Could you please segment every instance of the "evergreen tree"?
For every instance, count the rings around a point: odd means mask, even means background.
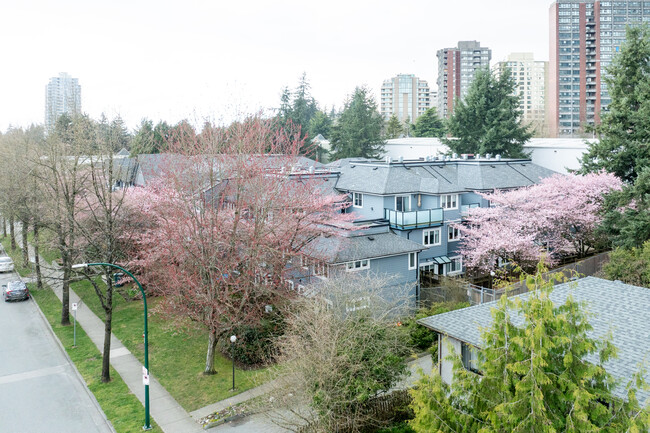
[[[305,139],[305,144],[301,150],[301,154],[313,157],[314,151],[310,138],[314,138],[311,134],[311,121],[318,111],[317,103],[310,93],[310,85],[304,72],[299,81],[298,85],[293,93],[286,87],[282,91],[278,115],[279,119],[278,125],[289,129],[300,128],[301,134],[301,139]]]
[[[628,27],[626,41],[623,45],[621,52],[614,57],[605,80],[611,101],[606,111],[602,112],[602,123],[595,128],[600,140],[596,143],[589,143],[588,152],[582,156],[582,173],[599,171],[603,169],[614,173],[626,182],[634,182],[641,169],[650,165],[650,29],[646,26],[641,27]]]
[[[454,139],[442,139],[452,152],[457,153],[499,154],[505,157],[517,158],[526,156],[522,145],[531,138],[532,134],[521,122],[521,112],[519,108],[519,97],[514,95],[515,84],[507,69],[497,78],[487,68],[477,71],[474,79],[465,97],[457,102],[452,115],[448,122],[448,131]]]
[[[387,139],[394,139],[400,137],[404,132],[402,124],[399,120],[395,114],[392,114],[386,124],[384,138]]]
[[[152,121],[148,119],[143,119],[140,125],[136,131],[132,141],[131,154],[133,156],[140,154],[151,154],[163,152],[167,145],[171,128],[166,122],[161,121],[154,126]]]
[[[430,108],[417,118],[412,130],[415,137],[443,137],[445,133],[445,128],[443,120],[438,116],[436,108]]]
[[[492,313],[493,324],[483,332],[484,345],[477,365],[481,375],[466,371],[459,356],[455,353],[454,378],[453,387],[444,383],[436,372],[422,379],[412,392],[415,417],[410,424],[416,432],[599,432],[607,433],[645,431],[650,427],[650,411],[641,407],[635,396],[635,389],[628,384],[628,400],[622,401],[612,394],[614,379],[602,366],[615,355],[615,348],[610,341],[591,338],[587,334],[592,328],[581,305],[570,297],[561,305],[554,305],[549,297],[554,282],[544,282],[539,271],[537,277],[528,277],[527,286],[536,288],[525,299],[502,297]],[[598,355],[600,362],[594,365],[584,360],[589,355]],[[642,375],[638,373],[632,382],[643,385]],[[514,321],[513,316],[520,316],[521,320]]]
[[[319,134],[323,135],[326,139],[330,136],[332,123],[332,119],[323,111],[317,110],[314,114],[309,123],[309,137],[313,139]]]
[[[352,96],[348,98],[336,124],[332,127],[331,142],[331,153],[333,159],[352,157],[373,158],[378,158],[382,155],[384,143],[380,136],[383,124],[383,120],[379,113],[375,102],[370,94],[369,90],[363,87],[357,87]]]

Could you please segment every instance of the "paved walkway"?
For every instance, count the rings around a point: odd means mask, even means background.
[[[204,431],[193,419],[160,384],[155,378],[155,365],[150,376],[150,412],[152,417],[161,429],[166,433],[195,433]],[[110,360],[111,364],[125,382],[132,393],[144,404],[144,386],[142,382],[142,365],[137,358],[112,334]],[[77,311],[76,320],[100,351],[103,352],[104,334],[104,322],[82,303]],[[43,277],[58,298],[62,299],[62,271],[53,266],[42,266]],[[79,303],[80,299],[73,290],[70,290],[70,304]],[[16,227],[16,237],[20,243],[20,227]],[[33,249],[29,249],[30,258],[33,262]],[[41,256],[39,261],[42,265],[47,263]],[[71,310],[71,320],[73,314]]]

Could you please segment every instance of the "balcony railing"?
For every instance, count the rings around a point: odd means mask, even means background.
[[[443,224],[443,212],[442,208],[437,208],[427,210],[406,212],[391,210],[393,209],[385,209],[385,219],[389,221],[391,228],[403,230],[418,228],[425,228]]]
[[[473,204],[461,205],[460,214],[461,212],[461,217],[466,217],[469,215],[470,209],[474,208],[478,208],[480,207],[480,203],[471,203]]]

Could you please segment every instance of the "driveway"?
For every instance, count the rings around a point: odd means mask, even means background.
[[[16,433],[77,433],[115,433],[112,429],[91,393],[73,368],[32,300],[15,302],[3,302],[0,296],[0,405],[2,409],[0,417],[0,431]],[[1,273],[0,285],[17,278],[16,273]]]

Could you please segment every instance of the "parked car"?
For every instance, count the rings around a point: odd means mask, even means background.
[[[9,282],[7,285],[2,285],[3,292],[2,292],[5,303],[11,300],[27,300],[30,296],[29,291],[24,282],[19,280]]]
[[[6,256],[4,257],[0,257],[0,272],[10,272],[14,270],[14,264],[11,258]]]

